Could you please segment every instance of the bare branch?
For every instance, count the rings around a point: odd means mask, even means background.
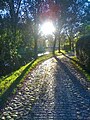
[[[19,9],[20,9],[21,1],[23,0],[19,0],[18,2],[18,6],[16,14],[18,15]]]

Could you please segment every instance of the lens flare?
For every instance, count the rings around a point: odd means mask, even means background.
[[[45,22],[41,27],[41,30],[42,34],[46,35],[53,34],[55,32],[55,28],[52,22],[48,21],[49,22]]]

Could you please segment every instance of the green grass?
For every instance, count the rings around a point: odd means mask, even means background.
[[[10,95],[14,94],[16,92],[17,88],[20,88],[23,84],[22,83],[27,75],[32,69],[36,67],[36,65],[37,65],[46,60],[52,57],[54,55],[51,53],[47,55],[44,55],[35,60],[32,61],[24,66],[23,66],[19,69],[7,76],[5,76],[1,78],[0,79],[0,105],[2,105],[3,107],[3,105],[6,101],[9,96],[10,98]]]
[[[90,73],[89,73],[85,70],[78,64],[76,62],[72,61],[75,66],[84,74],[88,81],[90,81]],[[79,63],[79,61],[75,55],[73,58],[72,56],[72,59],[78,61]]]
[[[75,56],[72,57],[72,62],[76,66],[77,69],[80,70],[84,74],[88,81],[90,82],[90,73],[87,72],[86,70],[83,69],[77,62],[79,62],[79,60],[77,59],[77,57]],[[67,52],[65,50],[61,50],[61,51],[63,54],[67,54]],[[56,51],[56,53],[57,55],[60,55],[60,53],[58,53],[58,51]],[[77,62],[74,62],[77,61]],[[76,60],[74,61],[74,60]],[[69,52],[68,52],[69,53]]]
[[[60,50],[60,52],[60,53],[59,53],[58,50],[56,50],[55,53],[55,55],[59,56],[61,52],[62,53],[65,54],[66,54],[66,51],[64,50]]]
[[[26,64],[28,65],[23,66],[18,70],[10,74],[10,76],[5,76],[1,78],[0,79],[0,97],[5,91],[6,90],[7,90],[10,85],[20,76],[22,72],[30,63]]]

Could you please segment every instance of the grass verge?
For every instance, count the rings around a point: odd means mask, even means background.
[[[73,61],[71,62],[84,74],[88,81],[89,83],[90,81],[90,73],[89,73],[85,70],[77,63]],[[79,61],[75,55],[73,58],[72,56],[72,59],[79,62]]]
[[[5,77],[0,78],[0,107],[2,108],[4,104],[10,96],[11,95],[15,93],[17,88],[21,87],[22,86],[22,82],[23,82],[27,74],[40,63],[52,57],[54,55],[51,53],[47,55],[44,55],[35,60],[32,61],[24,66],[23,66],[19,69],[16,71],[12,73],[8,76],[3,76]]]
[[[83,68],[81,64],[79,64],[80,62],[77,58],[76,56],[71,57],[71,58],[67,56],[67,51],[66,53],[65,50],[61,50],[61,53],[65,55],[64,56],[68,57],[72,62],[76,68],[80,71],[81,71],[82,74],[87,78],[87,82],[90,82],[90,73],[87,72],[84,68],[84,66]],[[68,52],[69,53],[71,54],[71,52]],[[58,52],[57,54],[59,54]]]

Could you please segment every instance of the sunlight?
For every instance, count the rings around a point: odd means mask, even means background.
[[[41,27],[41,30],[42,34],[46,35],[53,34],[55,32],[55,28],[52,22],[51,21],[47,21],[49,22],[45,22]]]

